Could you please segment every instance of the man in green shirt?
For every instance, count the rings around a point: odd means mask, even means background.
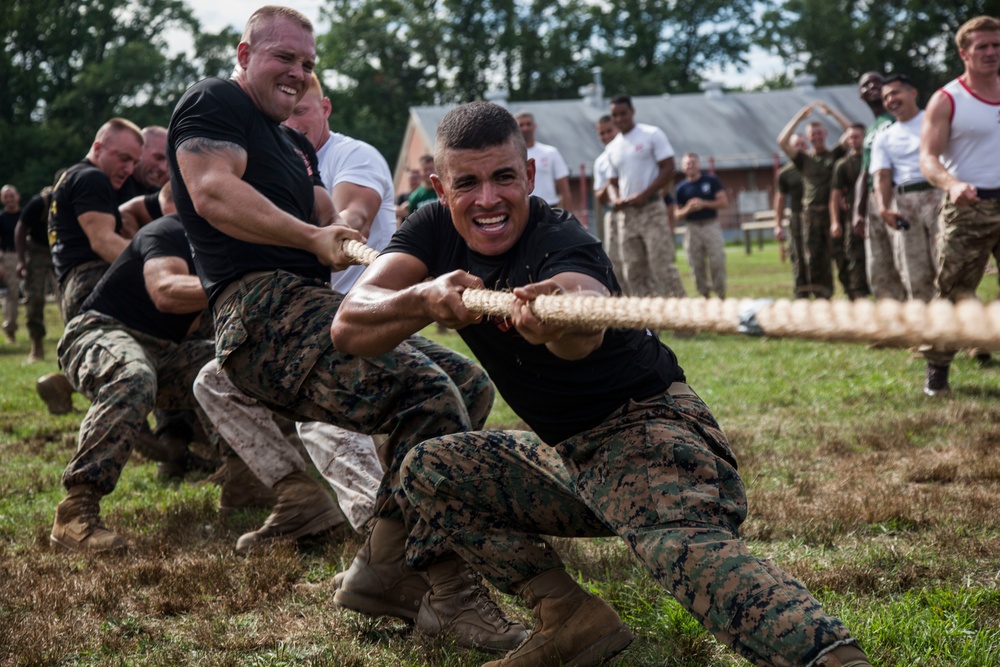
[[[808,290],[817,298],[830,298],[833,293],[832,251],[829,220],[829,202],[834,163],[846,154],[846,149],[839,143],[832,151],[826,148],[827,129],[820,120],[811,120],[807,125],[806,137],[811,146],[809,151],[798,150],[793,144],[792,137],[798,125],[816,111],[833,118],[846,132],[852,123],[841,114],[823,102],[816,102],[805,106],[789,121],[778,137],[778,142],[782,149],[792,160],[802,175],[803,185],[802,208],[802,219],[805,262],[809,278]]]
[[[849,153],[835,163],[830,198],[830,225],[833,248],[833,254],[838,270],[838,276],[846,294],[852,300],[869,296],[870,292],[867,282],[865,262],[865,252],[863,236],[856,234],[850,223],[855,193],[855,187],[862,169],[862,158],[861,154],[865,125],[855,122],[847,132]]]

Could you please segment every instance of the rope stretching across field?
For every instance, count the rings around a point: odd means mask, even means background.
[[[876,344],[895,347],[931,346],[940,349],[979,348],[1000,351],[1000,301],[985,305],[974,299],[953,303],[946,300],[900,302],[892,300],[834,300],[688,299],[645,297],[602,297],[561,294],[538,297],[531,308],[543,321],[560,324],[615,328],[688,330],[728,334],[743,334]],[[504,317],[509,315],[513,297],[510,293],[485,290],[467,290],[462,294],[466,307],[478,314]],[[359,264],[369,265],[379,253],[355,241],[346,241],[343,246],[346,253]]]

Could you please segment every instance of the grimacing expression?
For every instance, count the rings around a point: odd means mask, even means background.
[[[135,169],[136,178],[145,188],[162,187],[169,179],[169,174],[166,150],[166,133],[151,133],[146,139],[141,158]]]
[[[121,130],[108,135],[104,141],[95,143],[95,158],[98,166],[109,178],[115,191],[119,189],[133,172],[141,157],[143,146],[139,139],[131,131]]]
[[[266,26],[261,28],[253,38],[253,43],[240,42],[237,55],[239,64],[243,69],[238,76],[238,81],[260,110],[268,117],[277,122],[285,121],[309,88],[316,58],[314,34],[290,19],[275,18]]]
[[[482,255],[493,256],[502,254],[514,246],[526,228],[530,211],[529,196],[534,187],[534,163],[526,161],[523,145],[512,137],[505,144],[479,149],[447,149],[441,152],[437,161],[438,173],[431,178],[442,204],[450,210],[453,224],[470,249]]]

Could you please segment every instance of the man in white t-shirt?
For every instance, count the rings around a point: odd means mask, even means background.
[[[663,196],[664,190],[673,185],[674,167],[674,151],[664,132],[655,126],[634,122],[635,111],[630,96],[620,95],[611,100],[611,117],[620,132],[605,149],[611,168],[612,202],[625,283],[631,296],[655,296],[686,297],[674,259],[673,233],[669,228],[667,208]]]
[[[989,16],[979,16],[964,23],[956,33],[956,43],[965,68],[964,73],[937,91],[929,101],[922,129],[920,149],[920,169],[929,182],[947,194],[940,218],[939,267],[936,296],[954,301],[974,297],[991,255],[1000,250],[1000,171],[997,167],[997,156],[1000,152],[1000,80],[998,73],[1000,46],[1000,19]],[[924,392],[931,397],[950,392],[948,380],[949,370],[955,350],[935,350],[925,351],[927,365]]]
[[[893,251],[893,260],[909,298],[929,301],[934,297],[938,256],[937,247],[939,232],[938,219],[943,193],[927,182],[920,170],[920,135],[924,114],[917,104],[918,89],[906,75],[896,75],[885,79],[881,88],[885,109],[897,119],[874,138],[869,169],[874,176],[874,200],[877,212],[887,228]]]
[[[524,110],[515,115],[527,148],[527,158],[535,161],[535,184],[532,194],[543,199],[552,207],[556,207],[573,212],[573,202],[569,186],[569,170],[560,152],[553,146],[536,141],[535,136],[537,125],[532,114]]]
[[[396,227],[393,181],[387,163],[378,151],[369,144],[329,131],[330,100],[323,95],[318,78],[314,74],[312,84],[285,124],[305,134],[316,149],[321,178],[331,194],[340,220],[366,235],[368,245],[378,250],[386,246]],[[290,473],[306,470],[305,461],[276,424],[269,410],[239,390],[213,360],[204,367],[195,380],[194,389],[197,400],[218,430],[254,474],[269,487]],[[355,530],[362,533],[374,511],[375,497],[383,472],[372,437],[322,422],[296,423],[303,445],[319,471],[335,491],[340,507]],[[296,537],[304,511],[282,513],[280,504],[261,528],[240,537],[236,550],[242,551],[273,538]],[[362,265],[331,274],[331,285],[337,292],[346,293],[364,270]]]

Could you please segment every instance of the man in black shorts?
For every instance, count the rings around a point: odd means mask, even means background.
[[[403,487],[422,519],[407,545],[407,561],[417,568],[443,550],[453,549],[503,591],[520,594],[535,613],[536,629],[522,645],[488,667],[596,665],[627,647],[633,637],[611,606],[581,588],[544,536],[620,536],[663,586],[718,639],[758,665],[871,667],[842,622],[827,615],[801,584],[768,562],[752,556],[737,532],[747,512],[745,491],[729,444],[708,408],[690,388],[673,352],[647,331],[562,326],[542,323],[531,310],[536,296],[565,292],[601,298],[621,291],[602,246],[571,215],[530,196],[535,171],[514,117],[499,105],[477,102],[450,110],[437,129],[434,184],[440,200],[411,215],[345,299],[334,320],[332,334],[337,349],[360,355],[379,355],[433,321],[457,328],[511,407],[535,432],[482,431],[452,434],[425,441],[409,452],[402,465]],[[484,287],[514,291],[509,317],[483,318],[465,309],[463,291]]]
[[[427,438],[481,427],[490,411],[494,392],[484,371],[470,361],[451,377],[421,351],[406,343],[372,360],[344,354],[331,345],[329,323],[343,297],[326,286],[331,268],[342,269],[350,262],[340,248],[345,239],[361,240],[361,234],[335,222],[332,202],[320,179],[314,147],[304,135],[281,125],[308,90],[315,61],[315,41],[311,23],[299,11],[268,5],[251,15],[237,50],[237,64],[232,80],[207,79],[192,86],[179,101],[170,123],[168,146],[176,206],[195,253],[195,264],[215,314],[218,365],[241,391],[271,410],[297,421],[324,421],[356,432],[388,434],[386,472],[376,498],[374,526],[336,594],[336,603],[368,614],[387,614],[417,620],[418,630],[453,636],[459,644],[505,650],[519,643],[527,631],[503,617],[464,562],[447,552],[423,572],[406,568],[402,558],[404,545],[417,517],[399,487],[399,466],[406,451]],[[283,489],[275,485],[280,505]]]

